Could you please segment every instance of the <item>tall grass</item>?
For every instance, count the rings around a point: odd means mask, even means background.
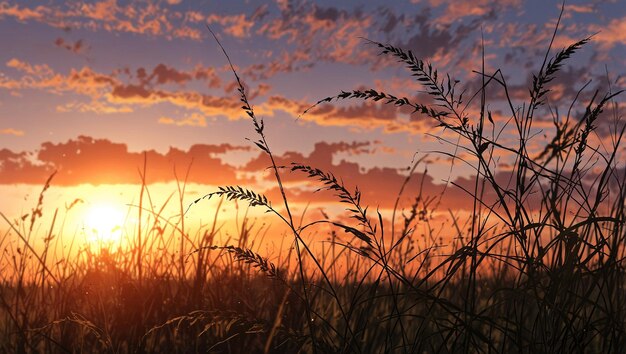
[[[238,85],[243,111],[250,117],[256,137],[253,141],[270,164],[282,200],[271,202],[265,195],[240,186],[223,186],[186,206],[183,184],[179,185],[177,202],[181,215],[174,221],[163,216],[163,208],[154,207],[147,185],[142,183],[136,230],[126,248],[82,251],[71,258],[53,256],[63,230],[54,216],[41,251],[34,248],[33,226],[41,214],[41,198],[29,217],[13,221],[3,216],[10,228],[3,236],[0,347],[5,352],[309,352],[318,353],[561,352],[620,352],[626,349],[624,265],[626,178],[619,153],[626,127],[613,100],[621,91],[609,87],[606,93],[579,94],[563,116],[550,109],[550,84],[566,61],[592,39],[587,37],[555,53],[551,42],[530,87],[527,103],[514,102],[502,71],[486,72],[484,61],[477,74],[482,82],[476,92],[461,91],[458,82],[407,50],[388,44],[369,41],[382,54],[392,57],[406,67],[434,103],[425,104],[377,90],[349,90],[320,100],[315,106],[338,100],[372,100],[410,108],[442,129],[439,139],[459,153],[441,152],[472,169],[475,176],[472,186],[454,185],[464,191],[473,208],[467,221],[450,212],[450,227],[445,238],[418,239],[416,230],[423,226],[434,233],[432,213],[436,200],[421,189],[411,206],[400,214],[398,201],[390,216],[364,206],[361,190],[350,188],[331,172],[295,161],[290,167],[279,166],[265,134],[266,124],[255,113],[243,84],[217,37]],[[263,227],[246,218],[232,242],[218,243],[220,207],[234,201],[265,210],[283,223],[293,246],[278,257],[263,254],[254,239],[262,237]],[[345,208],[347,217],[327,216],[304,223],[298,222],[282,181],[287,173],[303,174],[321,190],[330,191]],[[192,233],[184,224],[184,212],[212,198],[220,198],[211,224]],[[538,149],[536,120],[551,118],[555,126],[550,141]],[[496,92],[506,99],[507,120],[494,119],[489,103]],[[328,232],[330,243],[320,243],[311,231]],[[420,160],[412,168],[399,194],[413,176]],[[501,139],[503,133],[514,134],[515,139]],[[598,124],[611,127],[599,133]],[[17,235],[20,244],[8,242]]]

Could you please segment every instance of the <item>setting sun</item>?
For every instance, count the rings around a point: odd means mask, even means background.
[[[121,234],[125,220],[126,214],[121,207],[113,204],[105,203],[99,203],[91,206],[87,211],[83,220],[84,229],[88,237],[92,241],[113,241],[119,238]]]

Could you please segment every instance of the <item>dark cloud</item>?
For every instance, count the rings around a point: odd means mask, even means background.
[[[192,75],[188,73],[182,72],[175,69],[167,66],[163,64],[158,64],[153,70],[152,75],[147,79],[150,81],[156,79],[156,84],[165,84],[170,82],[180,84],[184,83],[192,79]]]
[[[32,164],[31,154],[24,152],[16,153],[6,149],[2,149],[0,152],[0,183],[5,184],[19,183],[34,184],[39,184],[44,183],[46,179],[53,171],[49,166],[39,165]]]
[[[81,39],[74,42],[68,42],[62,38],[61,39],[60,37],[55,40],[54,44],[58,47],[62,48],[71,52],[75,54],[84,54],[89,48],[89,47],[85,45],[84,40]]]
[[[450,31],[450,25],[443,28],[433,28],[428,22],[424,21],[419,24],[419,33],[415,34],[405,42],[399,44],[399,47],[410,49],[416,53],[419,57],[426,58],[432,57],[439,49],[454,47],[457,40]]]
[[[152,93],[144,86],[140,85],[128,84],[130,85],[118,85],[113,88],[111,94],[115,97],[124,99],[137,98],[141,98],[145,99],[150,97]]]
[[[335,157],[338,153],[347,152],[352,154],[369,153],[373,144],[368,142],[336,143],[319,142],[308,156],[298,152],[288,152],[275,158],[277,164],[289,167],[294,163],[310,166],[332,174],[352,192],[357,188],[362,192],[364,204],[384,208],[393,207],[401,187],[407,176],[405,170],[391,168],[379,167],[364,169],[357,163],[343,160],[336,162]],[[422,190],[425,196],[441,199],[440,208],[459,208],[464,209],[471,208],[473,204],[472,200],[463,190],[451,185],[447,185],[442,181],[436,181],[421,168],[412,177],[401,199],[401,205],[407,206]],[[288,184],[287,195],[301,202],[338,202],[334,192],[330,191],[315,192],[316,189],[323,187],[324,183],[309,177],[304,173],[298,171],[290,172],[289,168],[284,168],[283,181]],[[249,172],[266,170],[270,165],[269,159],[264,155],[260,155],[247,164],[244,169]],[[455,183],[469,190],[473,190],[473,179],[459,178]],[[281,199],[280,191],[276,188],[272,188],[267,191],[268,198],[277,201]],[[485,194],[485,200],[494,200],[493,195]],[[270,174],[265,174],[269,182],[275,177]]]

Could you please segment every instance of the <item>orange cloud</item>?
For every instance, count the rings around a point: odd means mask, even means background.
[[[143,165],[144,155],[148,161],[147,182],[152,183],[175,180],[174,168],[180,174],[190,166],[189,181],[210,185],[240,183],[250,183],[249,179],[238,177],[236,169],[221,160],[218,155],[234,151],[248,151],[248,147],[233,146],[228,144],[214,145],[199,144],[191,146],[187,151],[171,148],[165,155],[152,150],[143,152],[130,152],[125,144],[115,143],[105,139],[94,139],[90,137],[82,136],[64,143],[44,142],[37,153],[27,152],[16,153],[6,149],[0,150],[0,183],[5,184],[25,183],[32,184],[42,183],[53,171],[58,171],[54,181],[56,185],[141,183],[137,170]]]
[[[282,197],[273,182],[274,176],[266,170],[270,163],[266,155],[260,153],[242,167],[236,167],[223,160],[229,153],[250,152],[250,148],[225,144],[218,145],[196,144],[185,150],[171,148],[165,154],[154,151],[130,152],[125,144],[115,143],[108,140],[81,136],[63,143],[44,142],[38,152],[16,153],[6,149],[0,150],[0,184],[40,184],[54,171],[58,171],[52,184],[65,186],[83,184],[127,184],[140,183],[138,169],[142,168],[145,157],[147,162],[146,183],[172,182],[177,174],[180,179],[190,165],[187,182],[211,185],[240,185],[265,194],[277,204]],[[380,167],[365,169],[357,163],[336,159],[342,153],[367,154],[372,152],[372,142],[335,143],[319,142],[308,156],[298,152],[288,152],[275,156],[276,163],[287,167],[280,169],[288,197],[294,202],[337,203],[337,198],[332,191],[314,192],[325,185],[315,177],[308,177],[306,173],[289,170],[292,162],[319,168],[325,173],[332,173],[349,191],[354,191],[357,186],[362,193],[364,205],[389,209],[394,205],[400,188],[407,178],[406,170]],[[426,173],[426,166],[418,168],[407,186],[400,202],[401,207],[408,207],[422,191],[423,197],[432,198],[431,209],[435,207],[439,210],[471,210],[473,203],[472,193],[475,187],[474,176],[458,177],[446,185],[443,181],[435,181],[432,176]],[[512,188],[512,170],[501,169],[494,174],[498,185],[504,188]],[[488,185],[480,200],[490,206],[498,199]],[[542,193],[529,193],[533,203],[539,203]]]
[[[572,12],[581,13],[592,13],[596,11],[595,6],[593,5],[589,5],[569,4],[565,4],[565,14]]]
[[[185,117],[181,119],[172,118],[168,117],[163,117],[159,118],[158,122],[162,124],[170,125],[183,126],[207,127],[206,117],[197,113],[193,113],[189,116]]]
[[[24,152],[16,153],[7,149],[0,149],[0,183],[5,184],[14,184],[18,183],[33,184],[42,184],[46,179],[54,170],[42,164],[33,164],[32,159],[33,153]]]
[[[217,115],[226,114],[232,117],[238,117],[240,112],[236,99],[215,97],[201,94],[194,91],[162,90],[157,87],[171,83],[181,85],[192,80],[198,80],[206,82],[212,88],[222,84],[214,69],[197,66],[191,71],[181,71],[170,67],[164,64],[159,64],[149,71],[144,68],[138,68],[136,75],[137,82],[128,83],[118,73],[108,74],[97,73],[87,66],[79,70],[71,69],[68,75],[63,75],[56,72],[46,64],[36,65],[14,58],[5,63],[8,67],[22,73],[21,77],[13,79],[5,75],[0,75],[0,87],[15,91],[26,89],[40,89],[59,94],[64,93],[75,93],[86,96],[92,100],[89,104],[72,102],[57,105],[57,111],[77,110],[82,112],[113,113],[132,111],[132,104],[148,105],[163,102],[169,102],[178,106],[190,109],[197,109],[207,114]],[[267,91],[268,87],[261,85],[261,89]],[[223,110],[229,106],[231,110]]]
[[[229,144],[213,145],[201,144],[193,145],[187,151],[174,148],[163,154],[154,151],[130,152],[125,144],[115,143],[108,140],[81,136],[63,143],[44,142],[37,153],[27,152],[16,153],[6,149],[0,150],[0,184],[40,184],[54,171],[58,171],[52,184],[65,186],[83,184],[129,184],[141,182],[138,171],[143,166],[144,156],[147,162],[146,183],[169,182],[175,179],[174,168],[180,177],[190,167],[188,182],[212,185],[240,185],[259,190],[278,201],[279,196],[275,187],[258,187],[272,181],[270,177],[265,177],[268,165],[265,155],[259,155],[240,169],[221,160],[220,155],[241,151],[250,151],[249,147],[233,146]],[[365,203],[389,208],[395,201],[396,193],[406,177],[399,170],[388,168],[376,168],[366,171],[356,163],[343,161],[333,163],[334,155],[344,152],[360,154],[371,152],[371,142],[337,143],[319,142],[308,156],[293,152],[288,152],[277,157],[277,163],[289,166],[291,162],[306,163],[332,173],[344,181],[352,191],[357,184],[362,189]],[[322,185],[299,172],[290,172],[283,170],[288,193],[297,202],[318,201],[337,202],[332,193],[313,193]],[[440,193],[444,186],[433,184],[431,177],[416,174],[415,181],[424,180],[429,192]],[[420,184],[411,184],[407,190],[407,196],[413,196]],[[268,178],[267,181],[256,181],[253,177]]]
[[[5,17],[13,17],[22,22],[33,19],[36,20],[42,20],[46,11],[42,11],[44,7],[40,6],[33,9],[26,7],[21,7],[18,5],[14,5],[12,6],[5,2],[1,2],[0,5],[0,18]]]
[[[353,100],[349,102],[341,102],[329,104],[323,104],[302,115],[307,108],[311,107],[312,103],[301,100],[293,100],[280,96],[270,96],[265,104],[254,107],[265,109],[269,112],[281,110],[304,121],[311,122],[321,126],[344,126],[367,130],[381,128],[386,132],[409,132],[414,133],[423,132],[435,125],[435,121],[419,113],[414,113],[409,109],[379,102]]]
[[[134,111],[130,106],[126,105],[113,105],[105,103],[98,101],[92,101],[87,103],[83,102],[70,102],[65,104],[57,105],[56,108],[56,112],[79,112],[83,113],[90,112],[100,114],[129,113]]]
[[[11,128],[0,129],[0,134],[5,135],[11,135],[19,137],[24,136],[24,131]]]
[[[210,14],[206,19],[209,24],[215,23],[219,23],[223,28],[225,32],[231,35],[236,38],[245,38],[250,36],[250,31],[253,25],[254,25],[254,21],[247,19],[246,14],[240,14],[228,16],[229,15],[222,15]]]
[[[626,45],[626,17],[621,17],[623,18],[614,19],[605,25],[601,26],[597,25],[591,25],[590,30],[594,32],[600,32],[594,37],[594,41],[598,41],[605,50],[612,48],[617,45]]]
[[[503,8],[519,8],[522,4],[522,0],[503,0],[495,2],[491,0],[469,0],[458,2],[448,2],[444,0],[429,0],[430,5],[434,7],[444,7],[441,12],[442,15],[434,20],[434,22],[448,24],[468,16],[492,16]]]
[[[10,5],[5,2],[0,4],[0,17],[11,17],[23,22],[31,20],[41,22],[53,27],[66,29],[71,28],[80,28],[94,31],[101,30],[112,32],[123,32],[154,36],[162,36],[170,38],[201,39],[198,29],[188,26],[188,17],[177,11],[168,8],[158,3],[146,2],[132,2],[128,4],[121,4],[116,0],[103,0],[101,1],[41,5],[34,7]]]
[[[57,93],[72,92],[87,96],[93,101],[88,104],[73,102],[56,106],[58,111],[69,111],[74,109],[83,112],[114,113],[131,111],[133,105],[152,105],[165,102],[193,111],[199,111],[205,116],[225,116],[233,121],[245,117],[234,94],[222,97],[204,94],[191,90],[172,90],[159,87],[168,83],[183,84],[193,79],[202,79],[213,85],[221,82],[214,71],[197,67],[191,71],[185,72],[160,64],[150,71],[143,68],[137,69],[135,81],[122,80],[119,75],[114,74],[108,75],[95,72],[87,66],[79,70],[72,69],[67,76],[56,73],[48,65],[35,65],[13,58],[6,65],[26,74],[16,80],[0,81],[0,86],[13,89],[38,88]],[[368,129],[382,127],[388,131],[419,131],[425,126],[416,118],[409,118],[409,112],[393,106],[374,102],[355,102],[351,105],[333,104],[322,105],[308,113],[303,119],[325,126],[350,126]],[[283,96],[271,95],[255,105],[255,109],[259,115],[272,116],[278,111],[285,111],[296,118],[307,108],[311,106],[311,102],[290,99]],[[166,124],[203,126],[207,123],[196,112],[192,112],[188,119],[177,121],[168,116],[159,121]],[[272,88],[266,84],[260,84],[253,90],[248,90],[250,100],[266,96]],[[398,120],[402,116],[404,120]]]

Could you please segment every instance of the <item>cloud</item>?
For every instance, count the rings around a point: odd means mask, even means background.
[[[24,131],[11,128],[6,128],[4,129],[0,129],[0,134],[5,135],[11,135],[19,137],[24,136]]]
[[[301,153],[292,151],[276,157],[277,164],[287,166],[293,162],[300,163],[305,163],[305,161],[312,161],[316,167],[325,168],[330,168],[333,163],[333,158],[335,154],[346,152],[353,154],[360,154],[369,152],[369,147],[373,144],[369,142],[353,142],[349,143],[345,142],[332,143],[322,142],[315,143],[314,149],[307,158]],[[265,155],[260,155],[247,163],[244,169],[250,172],[264,170],[267,166]]]
[[[599,42],[601,46],[604,50],[608,50],[618,45],[626,45],[626,15],[625,17],[612,19],[604,25],[591,25],[590,27],[591,33],[599,32],[594,38],[595,41]]]
[[[56,106],[56,111],[65,113],[70,112],[74,112],[103,114],[130,113],[134,111],[129,105],[113,105],[105,103],[98,101],[92,101],[87,103],[83,102],[78,102],[75,101],[62,104]]]
[[[197,65],[193,70],[192,74],[196,80],[202,80],[206,82],[209,88],[218,88],[222,86],[222,82],[221,78],[217,74],[215,68],[207,68],[200,66],[202,65]]]
[[[198,66],[188,71],[178,70],[161,63],[150,70],[142,67],[137,69],[134,76],[124,70],[108,74],[99,73],[86,66],[78,70],[73,68],[67,75],[55,72],[48,64],[32,64],[14,57],[6,63],[7,67],[23,74],[14,79],[6,75],[0,75],[0,87],[16,92],[26,89],[39,89],[56,94],[73,93],[85,96],[92,101],[88,103],[72,102],[57,105],[57,111],[65,112],[75,110],[82,112],[111,113],[130,112],[133,104],[149,105],[167,101],[181,107],[200,110],[206,114],[216,114],[224,113],[237,117],[238,111],[237,100],[204,95],[192,90],[184,91],[165,87],[170,84],[181,86],[193,80],[203,82],[213,89],[222,84],[214,69]],[[267,91],[267,85],[259,85],[263,90]],[[220,111],[220,109],[229,107],[231,111]]]
[[[66,42],[62,37],[61,39],[60,37],[55,40],[54,44],[58,47],[62,48],[71,52],[75,54],[84,54],[88,49],[88,47],[87,47],[82,39],[76,41],[72,43],[70,42]]]
[[[321,126],[353,127],[357,129],[368,130],[382,128],[384,132],[390,133],[401,132],[419,133],[429,129],[437,123],[433,119],[420,113],[413,113],[411,109],[378,102],[358,100],[352,100],[348,102],[335,102],[322,104],[302,115],[305,110],[311,107],[312,103],[302,100],[292,100],[281,96],[273,95],[260,107],[267,108],[269,112],[283,111],[306,122],[312,122]],[[430,98],[413,101],[426,104],[430,104]]]
[[[254,21],[248,19],[245,14],[240,14],[228,16],[223,15],[211,14],[206,19],[209,24],[215,23],[219,23],[222,27],[225,32],[236,38],[245,38],[249,37],[251,33],[250,31],[254,24]]]
[[[291,166],[291,162],[310,166],[321,170],[325,173],[332,173],[340,183],[344,184],[347,189],[353,193],[357,187],[361,191],[363,198],[363,204],[373,207],[388,208],[393,207],[401,187],[407,177],[406,171],[401,169],[378,167],[367,169],[362,168],[358,163],[345,161],[335,161],[337,155],[343,152],[357,152],[366,154],[372,151],[372,142],[334,143],[318,142],[311,153],[307,155],[292,151],[275,157],[277,165]],[[439,205],[440,211],[448,208],[463,209],[472,208],[472,201],[462,190],[439,181],[435,181],[432,176],[428,175],[422,166],[412,177],[401,198],[401,206],[407,207],[422,190],[425,196],[432,197],[438,200],[440,196],[444,194]],[[306,173],[284,169],[282,176],[288,198],[303,203],[311,202],[320,203],[337,203],[338,199],[333,191],[315,192],[325,186],[324,182],[315,177],[308,177]],[[262,171],[271,164],[265,155],[261,155],[247,163],[244,169],[249,172]],[[271,186],[265,193],[270,200],[277,201],[282,199],[279,189]],[[469,190],[473,189],[473,179],[459,178],[453,182]],[[266,172],[265,177],[268,182],[273,180],[273,175]],[[484,200],[493,200],[492,196],[486,194]]]
[[[162,124],[168,125],[183,126],[202,127],[206,127],[207,125],[206,117],[197,113],[192,113],[192,114],[181,119],[167,117],[163,117],[159,118],[158,122]]]
[[[250,79],[256,81],[269,79],[280,73],[289,73],[307,70],[311,68],[315,65],[311,60],[311,56],[306,51],[295,51],[291,52],[287,50],[283,50],[278,54],[274,55],[271,59],[250,65],[242,69],[242,76]]]
[[[138,169],[142,166],[145,156],[148,168],[146,175],[148,183],[170,181],[175,179],[174,169],[176,169],[179,177],[184,176],[184,172],[190,166],[189,181],[210,185],[240,183],[251,183],[248,178],[239,178],[234,167],[222,161],[219,155],[230,152],[247,151],[249,147],[233,146],[229,144],[213,145],[198,144],[190,147],[187,151],[171,148],[165,154],[152,150],[141,152],[130,152],[125,144],[115,143],[105,139],[95,139],[84,135],[63,143],[43,142],[39,151],[16,153],[6,149],[0,150],[0,183],[5,184],[27,183],[32,184],[42,183],[53,171],[57,171],[54,181],[54,185],[103,184],[115,184],[140,183]]]
[[[190,111],[187,119],[177,120],[172,117],[162,117],[160,122],[165,124],[205,126],[206,122],[200,116],[224,116],[234,121],[246,117],[239,104],[232,83],[223,88],[229,95],[223,96],[205,94],[191,89],[187,90],[167,88],[168,84],[183,85],[193,80],[200,79],[214,86],[221,82],[213,70],[197,67],[189,71],[181,71],[160,63],[152,69],[138,68],[134,74],[101,74],[86,66],[79,70],[72,69],[68,75],[59,74],[46,65],[35,65],[13,58],[6,65],[25,74],[20,78],[3,82],[0,77],[0,87],[15,90],[30,88],[36,88],[56,93],[75,93],[86,96],[91,99],[90,103],[71,102],[57,105],[57,110],[64,112],[75,110],[83,112],[111,113],[130,112],[136,104],[143,107],[166,102]],[[377,102],[366,102],[353,101],[352,104],[337,103],[322,105],[310,111],[303,119],[324,126],[348,126],[366,129],[382,127],[387,131],[420,131],[431,124],[420,119],[418,115],[410,116],[410,111]],[[253,103],[258,115],[265,116],[273,116],[278,111],[286,112],[295,118],[313,104],[305,100],[295,100],[279,95],[272,95],[270,85],[260,84],[248,90],[248,97]],[[130,75],[128,79],[123,76]]]
[[[237,167],[224,160],[232,153],[252,153],[250,147],[227,145],[196,144],[185,150],[170,148],[165,154],[151,150],[131,153],[125,144],[83,136],[65,142],[61,143],[44,142],[38,151],[28,152],[14,152],[7,149],[0,150],[0,184],[42,184],[53,171],[58,171],[52,184],[63,186],[86,184],[128,184],[141,183],[139,172],[145,160],[147,164],[146,183],[159,183],[184,178],[189,167],[187,182],[209,185],[240,185],[264,194],[277,204],[282,197],[268,168],[271,164],[266,154],[259,153],[243,166]],[[277,164],[286,167],[280,169],[285,191],[292,202],[301,203],[339,203],[334,191],[315,191],[328,185],[317,177],[309,177],[305,172],[289,170],[292,162],[321,169],[325,173],[332,173],[340,183],[353,193],[358,187],[362,194],[364,205],[383,208],[393,207],[401,187],[407,178],[407,170],[382,167],[365,169],[357,162],[351,162],[339,158],[341,154],[348,153],[354,155],[373,153],[376,142],[345,142],[331,143],[320,141],[309,154],[291,151],[274,156]],[[449,183],[435,179],[427,171],[429,165],[422,165],[414,173],[400,198],[400,206],[407,209],[417,196],[432,198],[431,208],[436,206],[439,211],[452,210],[471,210],[474,202],[472,195],[475,187],[474,176],[456,177]],[[513,188],[514,178],[510,169],[502,168],[495,172],[495,179],[501,188]],[[488,185],[480,200],[487,205],[495,204],[498,198]],[[541,193],[529,193],[531,204],[540,202]]]
[[[26,74],[43,76],[53,71],[49,66],[45,65],[32,65],[24,61],[22,61],[16,58],[11,58],[6,64],[7,67],[15,69],[26,73]]]
[[[184,72],[179,71],[173,68],[169,67],[164,64],[158,64],[153,70],[152,74],[148,77],[146,81],[149,82],[155,80],[157,84],[162,84],[171,83],[182,84],[189,81],[193,78],[192,74]],[[144,77],[140,77],[143,82]]]
[[[363,12],[358,9],[352,11],[340,10],[334,7],[324,7],[311,3],[302,3],[295,6],[280,6],[281,15],[269,18],[258,27],[256,33],[274,41],[285,40],[288,44],[297,47],[290,52],[305,53],[312,63],[323,61],[349,63],[362,63],[366,57],[358,48],[363,43],[361,37],[366,37],[374,22],[374,16]]]
[[[596,11],[596,5],[594,4],[587,5],[577,4],[565,4],[565,14],[572,13],[572,12],[577,13],[592,13]]]
[[[93,31],[102,30],[112,32],[132,33],[150,36],[160,36],[168,38],[200,39],[200,33],[197,28],[190,27],[188,17],[181,13],[159,3],[134,1],[123,5],[116,0],[103,0],[91,2],[52,2],[42,5],[31,7],[27,6],[11,5],[7,2],[0,3],[0,17],[10,17],[22,22],[35,21],[43,23],[53,27],[65,29],[85,29]]]
[[[19,22],[24,22],[28,20],[42,20],[46,11],[41,11],[46,8],[40,6],[32,9],[27,7],[21,7],[18,5],[11,5],[5,1],[0,4],[0,18],[7,17],[11,17],[16,18]]]
[[[34,164],[32,161],[32,153],[25,152],[17,153],[7,149],[0,149],[0,183],[5,184],[14,184],[18,183],[33,184],[40,184],[44,183],[53,170],[41,164]]]
[[[242,167],[238,168],[222,160],[222,156],[235,152],[248,152],[251,148],[226,144],[215,145],[207,144],[196,144],[185,150],[171,148],[165,154],[153,151],[130,152],[125,144],[112,142],[106,139],[96,139],[84,136],[61,143],[44,142],[38,151],[17,153],[6,149],[0,150],[0,184],[40,184],[54,171],[58,171],[52,184],[64,186],[83,184],[124,184],[141,183],[138,170],[143,167],[144,156],[147,162],[146,183],[173,181],[177,174],[180,179],[190,165],[189,182],[211,185],[240,185],[266,192],[270,197],[278,192],[272,187],[266,190],[259,185],[267,186],[273,177],[267,175],[268,162],[265,155],[259,154]],[[289,166],[291,162],[300,162],[331,172],[344,181],[351,190],[357,185],[363,190],[363,194],[368,203],[376,203],[382,207],[389,207],[395,200],[395,196],[405,178],[401,171],[388,168],[376,168],[366,171],[354,162],[334,161],[336,155],[347,152],[354,154],[370,154],[374,144],[370,142],[334,143],[319,142],[308,156],[295,152],[287,152],[277,157],[277,163]],[[294,196],[296,202],[319,201],[337,201],[331,193],[312,193],[322,185],[298,172],[288,173],[285,169],[284,175],[289,194]],[[441,185],[435,188],[428,176],[428,187],[434,192],[441,190]],[[415,185],[407,190],[413,194]],[[266,181],[252,179],[253,175]]]
[[[83,67],[81,70],[71,69],[68,75],[64,75],[57,73],[47,64],[31,64],[20,59],[12,58],[6,64],[7,67],[22,73],[24,75],[16,79],[12,79],[5,75],[0,76],[0,87],[6,88],[10,90],[37,89],[46,90],[53,93],[73,92],[93,97],[100,97],[105,89],[118,82],[115,77],[94,72],[90,67]]]
[[[437,1],[421,4],[412,11],[418,15],[410,16],[391,7],[381,6],[366,11],[361,7],[346,9],[333,6],[325,6],[310,2],[279,4],[280,16],[270,16],[257,27],[256,33],[275,42],[286,42],[287,47],[292,55],[302,55],[303,59],[298,61],[299,67],[307,69],[322,62],[345,63],[356,65],[369,65],[374,69],[382,69],[387,67],[389,62],[376,58],[364,44],[363,38],[389,43],[412,50],[422,59],[433,59],[441,68],[443,59],[452,64],[465,63],[468,59],[465,52],[475,48],[480,28],[488,20],[494,20],[500,10],[511,8],[519,8],[521,0],[511,0],[499,3],[488,0],[473,0],[462,4]],[[276,68],[288,72],[295,69],[294,65],[285,65]]]
[[[477,41],[481,26],[485,24],[485,33],[493,36],[491,45],[498,50],[509,43],[515,47],[508,58],[525,63],[529,54],[550,32],[539,26],[530,27],[508,20],[509,25],[491,25],[494,9],[510,12],[518,11],[520,2],[512,0],[500,3],[484,0],[473,0],[467,3],[479,9],[468,10],[465,3],[460,5],[436,0],[420,3],[418,15],[406,15],[383,5],[365,12],[364,7],[347,8],[307,3],[281,3],[276,6],[260,6],[253,10],[226,14],[216,13],[208,14],[201,8],[168,7],[165,2],[127,2],[107,0],[101,1],[63,4],[53,1],[39,9],[45,16],[38,18],[30,11],[36,7],[1,3],[0,10],[2,16],[31,21],[43,21],[55,27],[71,26],[97,31],[121,31],[168,37],[185,24],[189,30],[201,28],[204,22],[216,23],[232,36],[252,42],[268,40],[275,50],[260,51],[258,62],[242,69],[241,74],[244,79],[267,80],[277,74],[308,70],[321,62],[348,63],[368,66],[375,69],[387,70],[394,59],[377,58],[375,48],[364,45],[359,36],[370,37],[412,49],[419,57],[434,62],[441,73],[458,64],[467,71],[457,79],[471,78],[470,72],[480,61],[480,52]],[[86,67],[63,73],[46,64],[34,64],[22,59],[14,58],[7,62],[7,75],[0,75],[0,86],[16,94],[25,89],[36,88],[57,94],[74,93],[84,96],[55,104],[57,111],[70,112],[120,113],[164,103],[188,110],[179,117],[164,116],[159,120],[162,124],[203,126],[203,120],[193,115],[222,116],[235,120],[243,117],[236,95],[231,95],[215,69],[201,66],[178,68],[164,62],[151,66],[105,73]],[[429,120],[394,107],[378,103],[353,101],[349,104],[322,105],[302,118],[322,126],[341,126],[362,129],[383,128],[385,132],[421,132],[433,126]],[[312,104],[311,99],[298,97],[296,91],[278,95],[265,83],[250,85],[249,96],[259,114],[271,116],[281,110],[296,117]],[[391,79],[394,89],[388,92],[413,97],[420,88]],[[554,97],[570,97],[573,85],[563,84],[554,85]],[[69,50],[84,48],[84,43],[67,41],[59,37],[56,44]],[[601,43],[619,43],[616,33],[606,33]],[[211,89],[224,89],[229,95],[203,89],[207,87]],[[450,21],[449,16],[456,11],[457,21]],[[513,94],[523,93],[528,89],[524,87]],[[198,90],[198,81],[202,82],[203,88]],[[515,74],[522,76],[526,70]]]

